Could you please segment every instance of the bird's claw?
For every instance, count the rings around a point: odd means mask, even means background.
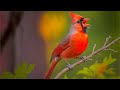
[[[67,66],[69,70],[72,70],[72,65],[68,64]]]
[[[86,62],[86,56],[82,56],[82,57],[79,58],[84,62]]]

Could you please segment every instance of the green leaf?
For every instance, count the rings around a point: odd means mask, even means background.
[[[81,74],[88,75],[90,73],[88,71],[90,70],[86,67],[84,67],[83,70],[78,71],[77,74]]]
[[[32,73],[30,72],[33,71],[34,67],[34,64],[31,64],[28,66],[27,73],[28,74]]]
[[[23,65],[17,65],[17,67],[15,69],[15,74],[13,74],[9,72],[4,72],[4,73],[0,75],[0,79],[26,79],[30,73],[31,73],[34,68],[34,64],[29,64],[29,65],[25,63],[21,64]]]
[[[84,67],[83,70],[78,71],[77,74],[82,74],[87,76],[90,77],[94,76],[93,72],[88,68],[86,67]]]
[[[107,59],[108,60],[106,56],[103,61],[103,63],[107,63]]]
[[[34,68],[34,64],[26,65],[28,64],[23,63],[21,67],[19,64],[15,70],[15,78],[20,79],[26,79],[30,73],[31,73]]]
[[[0,74],[0,79],[14,79],[14,75],[13,74],[9,72],[7,72],[3,73],[1,76]]]
[[[63,79],[68,79],[67,75],[65,75]]]
[[[15,78],[19,79],[23,79],[27,78],[26,71],[27,64],[26,66],[26,64],[22,64],[20,68],[20,64],[19,66],[18,64],[15,70]]]
[[[117,73],[114,72],[114,68],[109,68],[108,66],[116,61],[116,59],[111,57],[113,56],[110,54],[109,57],[106,57],[104,58],[102,63],[98,63],[97,61],[93,64],[88,67],[84,67],[83,69],[78,71],[77,74],[83,74],[83,76],[84,74],[83,79],[103,79],[108,78],[104,75],[107,74],[112,74],[112,75]],[[98,73],[98,69],[99,71],[100,69],[101,73]],[[103,69],[103,73],[102,73],[101,69],[102,71]]]
[[[96,70],[100,64],[96,62],[97,63],[92,64],[89,68],[95,73],[96,73]]]
[[[104,58],[103,63],[107,64],[108,65],[109,65],[116,61],[116,59],[113,59],[111,55],[111,53],[108,58],[106,56],[105,59]]]
[[[111,69],[108,69],[104,72],[107,74],[115,74],[117,73],[113,72],[114,68],[109,68]]]
[[[82,70],[78,71],[77,74],[82,74],[86,76],[87,76],[87,78],[95,77],[96,75],[96,70],[99,65],[100,65],[96,60],[96,62],[87,68],[86,67],[82,69],[84,70]]]

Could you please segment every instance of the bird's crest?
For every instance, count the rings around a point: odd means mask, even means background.
[[[81,19],[82,18],[84,17],[82,16],[81,16],[72,12],[69,12],[70,15],[72,19],[72,24]]]

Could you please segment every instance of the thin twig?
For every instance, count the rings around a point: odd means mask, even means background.
[[[86,59],[86,61],[90,61],[90,57],[91,58],[97,54],[101,52],[106,50],[107,48],[107,51],[109,47],[114,44],[120,40],[120,35],[119,37],[108,44],[107,43],[109,39],[110,37],[111,39],[110,35],[109,38],[107,38],[103,46],[97,50],[93,52],[88,56],[84,59]],[[60,72],[58,73],[54,79],[57,79],[61,77],[65,72],[69,71],[69,69],[67,67],[65,68]],[[77,66],[82,63],[84,62],[82,61],[84,60],[80,59],[81,60],[71,65],[71,69],[72,69],[76,66]],[[109,50],[111,50],[110,48]]]
[[[114,52],[118,52],[113,49],[108,48],[110,49],[104,49],[107,50]]]
[[[106,38],[106,40],[103,46],[106,46],[108,41],[109,41],[109,39],[113,37],[109,36],[110,37]]]
[[[93,47],[92,53],[95,51],[96,45],[95,43]]]

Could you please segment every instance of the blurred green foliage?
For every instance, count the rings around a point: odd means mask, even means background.
[[[86,56],[90,54],[93,48],[93,45],[96,44],[96,49],[100,48],[104,43],[107,36],[108,37],[110,35],[112,37],[109,42],[115,39],[120,36],[120,11],[72,11],[75,13],[85,17],[86,18],[90,18],[91,20],[87,23],[91,25],[89,30],[88,31],[89,41],[88,46],[84,53],[80,56]],[[69,14],[69,11],[52,11],[47,12],[46,10],[45,15],[47,14],[47,18],[50,18],[45,20],[48,22],[46,25],[50,31],[47,35],[49,36],[50,35],[49,39],[44,37],[45,41],[47,41],[46,46],[47,58],[47,62],[49,62],[51,54],[53,50],[57,45],[66,35],[69,31],[71,24],[71,18]],[[117,61],[109,66],[114,67],[116,71],[116,75],[120,76],[120,42],[119,42],[115,44],[110,47],[118,52],[106,51],[104,51],[99,55],[94,56],[92,59],[94,59],[93,61],[84,63],[79,66],[80,67],[75,67],[74,70],[71,71],[66,74],[69,78],[73,78],[74,75],[80,70],[84,67],[90,66],[92,64],[97,60],[101,61],[107,56],[110,54],[112,55],[112,57],[117,59]],[[67,66],[64,60],[61,60],[57,65],[53,73],[52,77],[53,79],[56,75],[58,73]],[[68,60],[71,64],[76,62],[79,59],[74,59],[72,60]],[[49,22],[54,26],[54,29],[50,29]],[[50,64],[48,63],[47,67],[48,68]],[[64,78],[64,76],[60,77],[63,78]],[[43,34],[45,32],[44,30]],[[106,76],[109,77],[109,75]],[[61,27],[63,28],[58,28]],[[47,30],[46,32],[48,32]],[[60,25],[57,25],[58,24]],[[60,27],[57,27],[58,26]],[[52,31],[53,30],[55,31]]]
[[[34,64],[29,64],[29,65],[25,63],[24,63],[20,66],[21,65],[17,65],[17,68],[16,66],[14,74],[10,72],[4,72],[4,73],[0,75],[0,79],[27,79],[29,75],[33,70],[34,68]]]
[[[115,61],[116,63],[116,59],[114,57],[113,59],[110,53],[109,57],[105,57],[102,62],[98,62],[98,60],[94,63],[89,66],[85,67],[81,70],[80,70],[75,74],[73,78],[75,77],[78,78],[78,77],[84,79],[104,79],[115,78],[115,79],[120,77],[120,76],[116,75],[115,68],[109,66],[112,65]],[[64,79],[69,79],[67,75],[64,75]]]

